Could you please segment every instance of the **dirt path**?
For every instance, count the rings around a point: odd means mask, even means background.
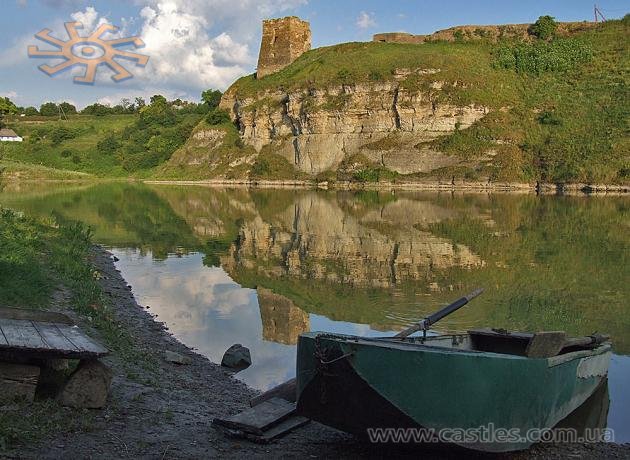
[[[108,458],[224,458],[292,457],[309,458],[332,457],[339,458],[408,456],[428,458],[461,458],[461,453],[427,453],[416,450],[387,448],[363,444],[344,434],[314,423],[310,424],[270,445],[259,445],[248,442],[226,439],[210,425],[213,418],[235,414],[248,406],[248,400],[257,393],[232,377],[224,369],[192,351],[176,340],[144,309],[137,304],[126,282],[115,268],[110,254],[99,248],[94,249],[93,264],[103,276],[100,282],[106,295],[111,298],[118,319],[132,335],[136,347],[145,350],[155,364],[148,369],[138,369],[133,376],[125,367],[120,357],[110,356],[105,360],[115,373],[108,409],[92,412],[92,422],[86,431],[61,435],[18,453],[17,458]],[[597,444],[585,446],[542,446],[528,452],[501,458],[519,459],[532,458],[630,458],[630,446]],[[165,350],[171,350],[190,357],[192,361],[191,365],[180,366],[163,361],[162,355]]]

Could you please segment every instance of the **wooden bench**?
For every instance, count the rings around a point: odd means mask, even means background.
[[[89,337],[67,316],[59,313],[0,307],[0,394],[3,399],[9,399],[13,396],[23,396],[32,401],[39,378],[40,366],[53,360],[77,359],[83,362],[96,360],[109,353],[107,349]]]

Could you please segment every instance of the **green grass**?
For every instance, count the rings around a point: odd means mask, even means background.
[[[115,155],[105,155],[97,151],[98,142],[112,132],[120,131],[132,124],[135,119],[135,115],[112,115],[99,117],[83,115],[76,115],[61,121],[54,118],[43,121],[17,121],[9,123],[9,126],[25,139],[23,143],[2,143],[0,153],[3,159],[29,164],[39,165],[60,170],[83,172],[103,177],[121,177],[129,175],[122,167]],[[60,129],[69,132],[69,138],[55,142],[54,132],[59,132]]]

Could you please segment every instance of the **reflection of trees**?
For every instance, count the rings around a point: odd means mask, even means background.
[[[53,213],[65,220],[80,220],[94,228],[94,237],[96,241],[110,246],[133,247],[143,252],[150,251],[156,259],[163,259],[169,253],[194,250],[198,249],[199,243],[184,220],[172,211],[169,205],[148,188],[132,184],[108,183],[77,190],[60,190],[44,196],[38,194],[32,198],[17,195],[4,198],[2,203],[35,215],[48,216]]]

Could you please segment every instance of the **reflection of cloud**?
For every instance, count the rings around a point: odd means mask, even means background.
[[[259,389],[268,389],[294,376],[295,370],[295,346],[277,343],[263,339],[261,315],[255,290],[244,288],[236,283],[220,268],[203,266],[201,253],[180,257],[171,257],[161,261],[155,261],[150,253],[143,256],[136,251],[115,249],[111,251],[120,259],[117,265],[125,279],[132,285],[134,294],[139,304],[150,305],[152,314],[158,314],[158,320],[165,322],[174,336],[188,346],[195,348],[214,362],[220,362],[225,350],[235,343],[240,343],[250,349],[253,363],[249,368],[238,373],[237,377],[249,385]],[[312,329],[346,333],[356,335],[374,335],[383,333],[372,330],[369,326],[328,320],[324,317],[310,314],[313,322]]]

